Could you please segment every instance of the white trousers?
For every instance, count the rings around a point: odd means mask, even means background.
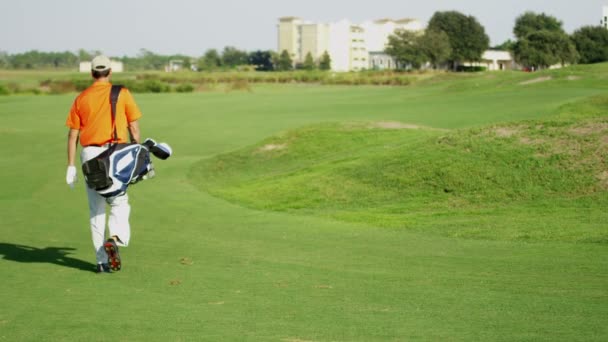
[[[109,236],[117,236],[119,240],[116,242],[120,246],[127,246],[130,239],[130,226],[129,221],[130,211],[130,207],[127,194],[110,198],[106,198],[100,195],[85,184],[89,206],[90,225],[93,244],[96,254],[97,263],[107,263],[108,257],[103,247],[103,245],[106,240],[105,234],[106,228],[106,204],[110,205],[110,213],[108,223]],[[82,149],[81,156],[81,162],[83,163],[95,157],[108,148],[104,147],[89,146]]]

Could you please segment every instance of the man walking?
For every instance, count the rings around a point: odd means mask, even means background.
[[[80,157],[83,163],[95,157],[107,149],[111,143],[128,143],[130,134],[132,142],[140,143],[140,136],[138,120],[142,115],[132,96],[128,90],[123,88],[120,92],[116,107],[115,120],[112,119],[110,99],[111,86],[110,79],[112,73],[110,60],[107,56],[99,55],[92,60],[92,69],[91,74],[94,79],[94,83],[76,98],[67,117],[66,124],[69,128],[67,143],[67,151],[68,163],[66,179],[67,184],[73,188],[77,180],[77,170],[75,164],[75,156],[79,139],[82,146]],[[95,249],[97,265],[96,272],[100,273],[121,270],[121,262],[117,246],[127,246],[130,238],[130,227],[129,223],[130,207],[127,193],[106,199],[87,186],[86,188],[89,206],[90,222],[93,245]],[[106,203],[111,207],[108,221],[109,239],[105,239],[106,221]]]

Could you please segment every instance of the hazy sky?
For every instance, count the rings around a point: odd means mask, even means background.
[[[569,33],[584,25],[599,25],[602,14],[602,5],[608,5],[608,0],[460,0],[456,1],[440,0],[361,0],[340,1],[318,0],[250,0],[246,1],[228,0],[201,1],[189,0],[110,0],[100,1],[78,0],[1,0],[0,11],[0,51],[15,53],[36,49],[43,51],[76,51],[81,48],[88,50],[99,50],[111,56],[135,55],[143,48],[162,54],[183,54],[200,57],[208,48],[222,49],[226,46],[234,46],[242,50],[277,49],[277,18],[284,16],[296,16],[316,22],[332,22],[345,19],[358,23],[371,19],[388,18],[415,18],[427,22],[435,11],[456,10],[465,14],[475,16],[485,28],[493,46],[512,37],[512,30],[515,18],[526,11],[543,12],[556,17],[563,22],[565,30]]]

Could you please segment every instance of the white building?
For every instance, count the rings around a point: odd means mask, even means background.
[[[345,19],[334,23],[326,24],[314,23],[295,17],[281,17],[278,23],[278,52],[288,51],[295,63],[302,63],[309,52],[317,62],[326,50],[331,58],[331,68],[335,71],[356,71],[375,68],[379,65],[388,66],[383,68],[394,68],[394,61],[388,61],[385,56],[379,57],[386,47],[389,35],[400,29],[418,31],[424,28],[421,22],[415,19],[403,19],[399,20],[385,19],[373,21],[367,21],[360,25],[356,25]],[[376,52],[374,61],[372,61],[371,52]]]
[[[608,29],[608,6],[603,6],[603,13],[601,22],[602,26]]]
[[[378,52],[384,51],[388,42],[388,37],[393,34],[398,30],[420,31],[424,30],[424,25],[417,19],[404,18],[404,19],[395,20],[389,19],[381,19],[373,21],[367,21],[360,25],[365,31],[365,39],[367,48],[369,51]]]
[[[123,64],[122,62],[118,61],[111,60],[111,68],[113,73],[119,72],[123,72],[124,71]],[[80,62],[79,68],[79,72],[83,72],[90,73],[91,71],[91,63],[90,61],[86,61],[84,62]]]
[[[512,55],[509,51],[495,50],[487,50],[482,54],[481,61],[477,62],[471,62],[463,63],[463,65],[468,66],[477,66],[484,67],[487,71],[491,71],[510,70],[514,69],[515,65]]]

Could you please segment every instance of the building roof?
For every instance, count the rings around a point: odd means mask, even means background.
[[[280,16],[279,21],[284,22],[292,21],[297,20],[301,20],[301,18],[293,16],[284,16],[286,17],[281,17]]]

